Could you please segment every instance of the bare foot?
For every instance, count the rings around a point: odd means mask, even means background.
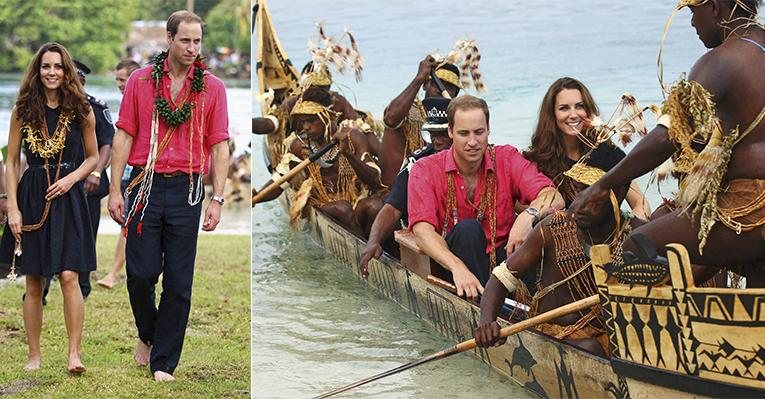
[[[41,365],[41,358],[38,356],[34,357],[29,357],[27,362],[23,369],[25,371],[32,371],[40,369]]]
[[[82,363],[79,355],[70,355],[68,363],[68,370],[70,374],[78,375],[84,373],[86,369]]]
[[[106,276],[99,280],[97,282],[98,285],[103,287],[109,289],[113,288],[116,283],[116,279],[112,276],[108,274]]]
[[[144,343],[139,339],[137,342],[134,352],[134,359],[137,365],[141,367],[146,367],[149,363],[149,359],[151,347]]]
[[[173,381],[176,379],[170,374],[166,373],[162,371],[155,371],[153,375],[154,375],[154,380],[157,382],[162,382]]]

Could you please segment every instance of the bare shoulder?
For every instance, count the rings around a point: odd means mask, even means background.
[[[753,73],[759,74],[765,64],[765,57],[757,46],[740,39],[729,39],[719,46],[707,52],[696,61],[688,76],[689,80],[697,81],[715,96],[720,97],[724,95],[727,90],[737,90],[736,83],[746,81],[749,85]]]
[[[732,60],[729,49],[720,47],[711,50],[703,55],[695,62],[688,75],[688,79],[699,83],[714,95],[719,93],[722,88],[725,87],[726,80],[729,78],[729,74],[724,73],[730,66]]]

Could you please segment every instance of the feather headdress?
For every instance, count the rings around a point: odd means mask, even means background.
[[[327,35],[321,22],[317,22],[316,25],[320,40],[316,43],[309,39],[308,44],[308,50],[311,55],[313,66],[311,74],[323,74],[328,77],[328,67],[331,65],[341,74],[350,69],[354,72],[357,81],[361,80],[361,75],[364,65],[364,60],[358,49],[358,45],[354,36],[346,26],[341,37],[347,36],[349,40],[349,45],[344,45],[338,40],[331,36]],[[316,80],[310,83],[316,84]]]
[[[479,67],[481,56],[475,41],[476,40],[457,40],[454,45],[454,49],[448,53],[446,57],[442,57],[436,53],[433,54],[434,58],[439,61],[439,66],[449,63],[459,65],[460,73],[460,87],[465,88],[470,88],[472,79],[472,84],[477,92],[483,92],[486,88]]]

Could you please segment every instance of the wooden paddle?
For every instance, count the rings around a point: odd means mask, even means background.
[[[475,338],[458,344],[449,348],[395,368],[373,376],[336,389],[316,397],[315,399],[327,398],[365,384],[435,360],[441,359],[452,355],[458,353],[474,349],[476,347]],[[588,308],[597,304],[599,301],[598,295],[594,295],[552,310],[503,328],[500,331],[500,337],[507,337],[511,335],[557,318],[561,316]]]
[[[448,99],[452,98],[448,91],[446,89],[443,83],[440,79],[435,73],[435,69],[431,69],[430,75],[432,79],[440,91],[443,97]]]
[[[254,207],[256,203],[260,202],[265,196],[290,179],[300,172],[310,164],[314,162],[331,149],[338,144],[338,140],[334,139],[319,149],[282,176],[263,189],[252,197],[252,206]]]

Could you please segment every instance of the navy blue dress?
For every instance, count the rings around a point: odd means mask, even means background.
[[[17,273],[49,277],[64,270],[80,272],[89,272],[96,269],[95,241],[91,226],[85,191],[82,182],[77,182],[63,195],[52,200],[49,214],[43,225],[38,230],[22,232],[22,255],[16,258]],[[58,162],[58,154],[48,159],[50,167],[45,169],[45,160],[29,150],[26,142],[22,136],[22,145],[29,167],[23,174],[18,186],[17,199],[24,226],[39,223],[45,208],[45,196],[48,184],[45,173],[49,173],[51,183],[54,181]],[[84,157],[81,125],[79,119],[71,121],[62,156],[59,178],[67,175],[79,167]],[[7,223],[0,244],[0,262],[11,263],[15,241]],[[45,114],[48,130],[52,136],[56,129],[59,113],[59,109],[51,109],[46,106]]]

